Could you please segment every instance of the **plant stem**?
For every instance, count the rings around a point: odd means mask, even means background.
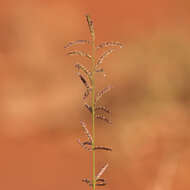
[[[90,16],[88,15],[86,15],[87,20],[91,36],[92,40],[91,42],[92,46],[92,72],[91,70],[92,76],[91,75],[92,85],[92,180],[93,190],[95,190],[96,186],[96,182],[95,165],[95,149],[94,151],[95,145],[95,75],[95,69],[96,65],[95,58],[96,49],[95,44],[95,33],[93,23]]]
[[[93,156],[92,154],[93,169],[92,167],[93,171],[93,180],[92,178],[93,186],[93,190],[95,190],[96,181],[95,166],[95,149],[94,151],[95,145],[95,79],[94,75],[95,69],[95,36],[93,33],[92,38],[92,140],[93,138],[92,145],[92,152]]]

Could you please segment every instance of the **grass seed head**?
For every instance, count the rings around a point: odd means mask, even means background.
[[[92,137],[88,129],[87,128],[85,123],[81,121],[82,128],[83,128],[85,133],[87,136],[89,141],[92,142]]]
[[[108,123],[108,124],[112,124],[112,122],[103,115],[96,115],[96,118],[104,121]]]
[[[112,86],[110,85],[108,86],[97,93],[96,100],[95,102],[97,103],[100,99],[101,97],[102,99],[103,95],[110,91],[112,88]]]
[[[81,51],[73,50],[75,51],[71,51],[66,54],[69,55],[78,55],[84,57],[86,57],[91,60],[92,58],[92,56],[82,51]]]
[[[100,69],[96,69],[96,72],[104,72],[104,71],[101,67]]]
[[[101,110],[102,111],[106,112],[107,113],[111,113],[111,111],[107,108],[104,106],[97,106],[96,108],[95,106],[95,111]]]
[[[77,63],[76,65],[75,63],[75,67],[79,70],[78,71],[82,70],[89,78],[91,77],[91,73],[86,67],[82,65]]]
[[[68,43],[68,44],[64,46],[65,49],[75,45],[82,44],[89,44],[89,41],[87,40],[75,40],[77,41],[72,41]]]
[[[112,42],[114,41],[110,42],[104,42],[100,44],[96,47],[97,50],[101,48],[107,47],[118,46],[120,48],[124,47],[123,46],[122,43],[118,42]]]
[[[100,178],[107,168],[109,166],[107,162],[103,168],[101,168],[101,169],[96,176],[96,180]]]
[[[87,82],[83,76],[78,72],[78,75],[82,82],[86,88],[86,89],[90,89],[90,88]]]
[[[85,103],[84,105],[88,110],[91,114],[92,112],[92,108],[89,104]]]
[[[106,57],[111,54],[111,53],[115,51],[115,49],[112,49],[108,50],[105,52],[104,53],[102,56],[101,55],[96,64],[96,66],[102,64],[102,63],[105,58]]]
[[[90,88],[87,88],[84,94],[83,99],[86,99],[89,95],[92,90],[92,88],[88,87]]]
[[[102,146],[96,146],[95,145],[94,150],[99,150],[112,151],[112,148],[110,148]]]
[[[86,15],[87,22],[89,27],[90,32],[93,37],[95,36],[95,34],[93,22],[90,16],[88,15]]]

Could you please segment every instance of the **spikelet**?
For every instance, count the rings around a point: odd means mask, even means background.
[[[77,55],[87,57],[88,59],[92,59],[91,55],[88,54],[84,52],[75,50],[73,51],[71,51],[66,54],[69,55]]]
[[[113,41],[109,42],[104,42],[100,44],[96,47],[97,50],[101,48],[115,46],[119,46],[117,47],[122,48],[123,47],[122,43],[118,42],[114,42]]]
[[[92,184],[90,180],[86,178],[83,178],[82,181],[83,182],[87,183],[88,185],[91,184]]]
[[[90,88],[87,82],[83,76],[78,72],[78,75],[84,85],[85,85],[86,89],[85,93],[84,94],[83,99],[87,98],[89,94],[92,90],[91,87]]]
[[[92,137],[90,133],[87,128],[85,123],[81,121],[80,124],[81,122],[82,128],[83,128],[85,133],[87,136],[89,141],[92,142]]]
[[[75,67],[79,70],[77,71],[80,71],[80,69],[87,75],[91,82],[91,78],[89,77],[91,77],[91,73],[86,67],[82,65],[77,63],[76,65],[75,63]]]
[[[108,119],[103,115],[96,115],[96,118],[99,119],[100,119],[110,124],[111,124],[111,121]]]
[[[111,113],[111,111],[107,108],[104,106],[98,106],[95,108],[95,112],[96,111],[100,110],[106,112],[107,113]]]
[[[108,163],[106,164],[105,165],[102,169],[101,167],[101,169],[96,176],[96,180],[100,178],[107,168],[108,167]]]
[[[81,142],[79,138],[77,141],[81,146],[83,148],[89,151],[93,150],[91,149],[93,148],[89,148],[88,145],[90,145],[91,147],[92,143],[88,141],[82,142]]]
[[[82,75],[80,73],[79,76],[82,82],[85,86],[86,88],[90,88],[89,87],[86,81]]]
[[[105,71],[101,68],[97,69],[95,69],[95,72],[101,73],[99,72],[103,72]],[[103,76],[106,77],[106,74],[104,72]]]
[[[64,46],[65,49],[70,47],[74,45],[83,44],[89,44],[89,41],[87,40],[75,40],[77,41],[72,41],[68,43],[68,44]]]
[[[89,28],[91,34],[94,38],[95,33],[94,30],[93,21],[92,21],[90,16],[88,15],[86,15],[86,17]]]
[[[96,183],[96,186],[105,186],[107,184],[104,182],[100,182],[102,183]]]
[[[86,103],[84,105],[88,110],[91,114],[92,112],[92,107]]]
[[[77,139],[77,142],[80,144],[78,145],[82,145],[80,146],[84,148],[84,144],[79,140],[81,139]]]
[[[94,102],[98,102],[101,97],[105,94],[111,90],[112,86],[109,85],[109,86],[98,92],[96,97],[96,101]]]
[[[99,69],[94,70],[97,72],[103,72],[105,71],[101,68]]]
[[[87,141],[81,142],[80,139],[77,139],[77,141],[81,146],[83,148],[86,150],[90,151],[97,150],[112,151],[112,148],[110,148],[102,146],[94,146],[96,147],[92,148],[92,141]]]
[[[77,142],[82,146],[80,147],[84,147],[84,144],[79,140],[81,139],[77,139]]]
[[[110,148],[102,146],[96,146],[95,145],[94,150],[99,150],[112,151],[112,148]]]
[[[102,182],[106,181],[102,178],[100,178],[95,181],[97,182]]]
[[[77,139],[77,141],[81,147],[85,149],[86,150],[90,151],[97,150],[112,151],[112,148],[110,148],[102,146],[94,146],[96,147],[92,148],[92,142],[90,141],[81,142],[80,139]]]
[[[87,89],[84,94],[83,99],[86,99],[89,95],[89,90]]]
[[[97,179],[96,182],[96,186],[105,186],[106,184],[104,179]],[[83,178],[82,181],[83,182],[87,183],[89,186],[93,186],[92,181],[86,178]]]
[[[106,57],[112,53],[112,52],[116,50],[114,49],[109,49],[111,50],[107,50],[106,52],[103,52],[105,53],[101,56],[100,57],[97,61],[96,66],[102,64],[103,61],[105,57]]]
[[[93,89],[89,88],[85,91],[83,98],[84,99],[86,99],[89,95],[89,94],[92,90]]]
[[[91,89],[90,88],[87,82],[83,76],[79,73],[78,74],[78,75],[84,85],[87,89]]]
[[[87,145],[92,145],[92,142],[88,141],[86,141],[82,143],[84,146]]]
[[[91,145],[90,142],[87,141],[82,143],[78,141],[79,144],[85,149],[89,151],[91,151],[96,150],[94,151],[98,150],[111,151],[112,151],[112,148],[110,148],[102,146],[95,146],[92,150],[92,148],[88,146],[87,148],[87,145]]]

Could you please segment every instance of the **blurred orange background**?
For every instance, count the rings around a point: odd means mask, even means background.
[[[33,190],[90,189],[87,185],[81,182],[82,177],[91,177],[91,153],[84,151],[75,141],[83,135],[80,120],[86,121],[90,129],[90,114],[84,109],[82,97],[84,89],[78,78],[74,65],[77,60],[82,62],[82,58],[66,56],[64,46],[70,41],[81,39],[89,39],[90,35],[84,14],[90,14],[94,21],[96,33],[97,44],[106,41],[122,41],[126,46],[105,59],[103,67],[107,75],[106,79],[99,73],[97,83],[99,89],[108,84],[113,84],[114,89],[102,99],[102,103],[111,108],[113,125],[109,126],[100,121],[96,121],[96,144],[112,146],[113,150],[111,154],[98,152],[96,161],[97,171],[108,161],[110,165],[104,176],[109,184],[103,189],[162,190],[187,190],[190,186],[189,178],[190,174],[190,119],[189,115],[190,97],[190,40],[189,36],[190,28],[190,0],[161,0],[157,1],[143,0],[92,1],[56,0],[52,1],[34,0],[0,1],[0,125],[0,189],[7,190]]]

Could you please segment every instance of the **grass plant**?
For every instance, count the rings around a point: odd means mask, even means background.
[[[75,64],[77,71],[79,77],[83,84],[85,88],[85,92],[83,98],[85,101],[88,96],[91,96],[91,100],[90,105],[85,102],[84,105],[91,114],[92,123],[91,134],[89,131],[85,122],[81,121],[81,125],[88,140],[83,142],[78,138],[78,143],[85,149],[92,152],[92,179],[90,180],[86,178],[82,179],[82,181],[89,185],[94,190],[96,189],[96,186],[104,186],[107,184],[105,179],[101,177],[107,168],[108,166],[108,162],[101,168],[96,175],[96,150],[108,151],[112,151],[112,148],[103,146],[97,146],[95,139],[96,139],[95,132],[95,120],[98,119],[105,121],[107,124],[111,124],[111,120],[105,116],[111,113],[109,109],[105,106],[100,105],[99,101],[105,94],[111,90],[111,85],[99,91],[96,90],[96,82],[95,84],[96,75],[100,73],[105,71],[101,67],[102,62],[103,64],[104,59],[114,51],[116,47],[122,48],[124,46],[119,42],[105,42],[100,44],[96,46],[95,35],[95,31],[93,22],[90,16],[86,15],[87,22],[91,36],[91,40],[78,40],[70,42],[65,46],[65,50],[75,45],[82,44],[88,44],[91,48],[91,52],[87,53],[82,51],[74,50],[67,53],[69,55],[76,55],[80,56],[85,57],[89,60],[91,65],[89,70],[80,63]],[[106,51],[99,57],[96,56],[96,52],[100,49],[109,47],[114,47],[114,49],[110,49]]]

